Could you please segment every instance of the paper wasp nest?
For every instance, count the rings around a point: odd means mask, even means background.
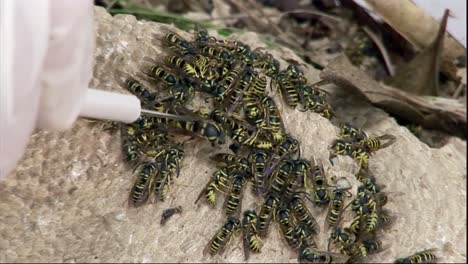
[[[241,239],[235,236],[222,256],[211,257],[202,255],[203,248],[223,222],[224,215],[220,209],[222,202],[215,210],[204,204],[194,205],[195,199],[215,169],[208,157],[214,151],[206,141],[194,140],[186,143],[185,156],[180,175],[172,186],[169,198],[163,203],[147,204],[139,208],[128,208],[127,202],[128,195],[134,181],[133,168],[123,162],[120,145],[120,134],[102,130],[102,123],[79,120],[72,129],[62,133],[40,132],[32,136],[25,155],[16,172],[0,184],[1,197],[0,202],[0,261],[7,262],[242,262],[243,258]],[[373,262],[389,262],[422,249],[436,248],[440,262],[466,262],[466,143],[454,138],[441,149],[433,149],[422,143],[405,128],[400,126],[382,110],[373,107],[336,87],[326,87],[331,94],[331,104],[342,118],[362,128],[369,134],[391,133],[397,137],[396,143],[375,153],[370,159],[370,168],[375,173],[378,183],[385,185],[385,191],[389,192],[389,201],[386,208],[397,215],[396,223],[380,236],[386,250],[367,259]],[[112,77],[115,70],[130,72],[135,71],[142,58],[159,54],[160,48],[153,41],[152,33],[159,33],[170,26],[136,20],[133,16],[119,15],[112,17],[102,8],[97,7],[95,11],[97,36],[96,63],[91,85],[99,89],[123,91]],[[330,146],[339,131],[328,120],[314,113],[304,113],[288,108],[276,96],[287,130],[301,142],[302,157],[309,159],[313,156],[323,161],[328,176],[347,177],[353,185],[352,194],[356,192],[355,174],[359,168],[351,158],[340,156],[333,167],[328,160]],[[260,254],[252,254],[248,262],[297,262],[297,254],[289,249],[278,233],[276,225],[272,225],[272,229]],[[316,240],[321,249],[326,249],[329,233],[322,228],[325,211],[312,207],[311,211],[318,221],[322,229]],[[159,223],[163,209],[181,205],[184,212],[174,216],[162,227]],[[270,51],[285,67],[285,58],[301,61],[291,50],[279,49]],[[254,33],[249,33],[236,37],[254,48],[263,45]],[[307,79],[317,82],[319,72],[309,66],[303,66]],[[242,205],[244,210],[260,204],[247,192]],[[115,54],[119,54],[120,63],[115,63]]]

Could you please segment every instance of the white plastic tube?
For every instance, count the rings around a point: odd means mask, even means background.
[[[86,93],[82,108],[79,116],[97,119],[102,119],[122,122],[127,123],[132,123],[139,118],[141,111],[140,101],[136,96],[105,91],[93,89],[90,88]]]

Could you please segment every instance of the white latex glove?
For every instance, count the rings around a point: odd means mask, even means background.
[[[78,116],[92,73],[94,44],[93,9],[93,2],[89,0],[0,0],[0,135],[0,179],[11,172],[23,154],[30,136],[35,128],[50,130],[61,130],[70,128]]]

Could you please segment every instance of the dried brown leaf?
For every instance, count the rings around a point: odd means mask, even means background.
[[[359,69],[352,65],[345,56],[340,56],[328,64],[322,71],[320,77],[337,85],[352,89],[362,95],[371,103],[384,109],[388,112],[422,126],[428,128],[443,130],[453,134],[466,137],[467,130],[466,107],[456,100],[436,97],[424,97],[411,94],[393,87],[382,84],[372,79]]]
[[[380,17],[396,31],[420,50],[428,48],[436,35],[439,27],[439,23],[411,1],[405,0],[380,1],[374,0],[365,0]],[[444,50],[442,54],[441,70],[451,78],[456,80],[456,70],[453,66],[453,61],[457,58],[464,55],[465,49],[462,44],[455,39],[450,34],[446,34],[444,41]]]
[[[447,21],[449,14],[448,8],[446,9],[443,16],[437,35],[429,47],[426,48],[410,61],[397,67],[396,74],[386,82],[387,84],[418,95],[428,95],[437,96],[439,92],[439,77],[440,59],[443,48],[443,42],[446,30]]]

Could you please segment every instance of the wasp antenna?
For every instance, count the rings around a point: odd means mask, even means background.
[[[141,168],[141,166],[143,166],[148,163],[143,162],[141,162],[137,164],[133,167],[132,174],[136,172],[135,171],[139,168]]]
[[[306,193],[305,198],[310,202],[313,204],[315,204],[315,203],[311,197],[310,198],[310,194]]]
[[[352,197],[352,193],[348,190],[345,190],[345,191],[347,194],[348,195],[345,197],[350,198]]]
[[[142,63],[144,64],[148,64],[148,66],[151,65],[151,66],[159,64],[158,63],[158,61],[148,56],[144,56],[142,59]]]
[[[115,70],[113,74],[114,80],[123,88],[128,89],[127,86],[127,82],[130,80],[135,80],[131,75],[127,73],[120,70]]]
[[[352,202],[349,202],[342,210],[343,213],[344,211],[344,210],[352,204]]]

